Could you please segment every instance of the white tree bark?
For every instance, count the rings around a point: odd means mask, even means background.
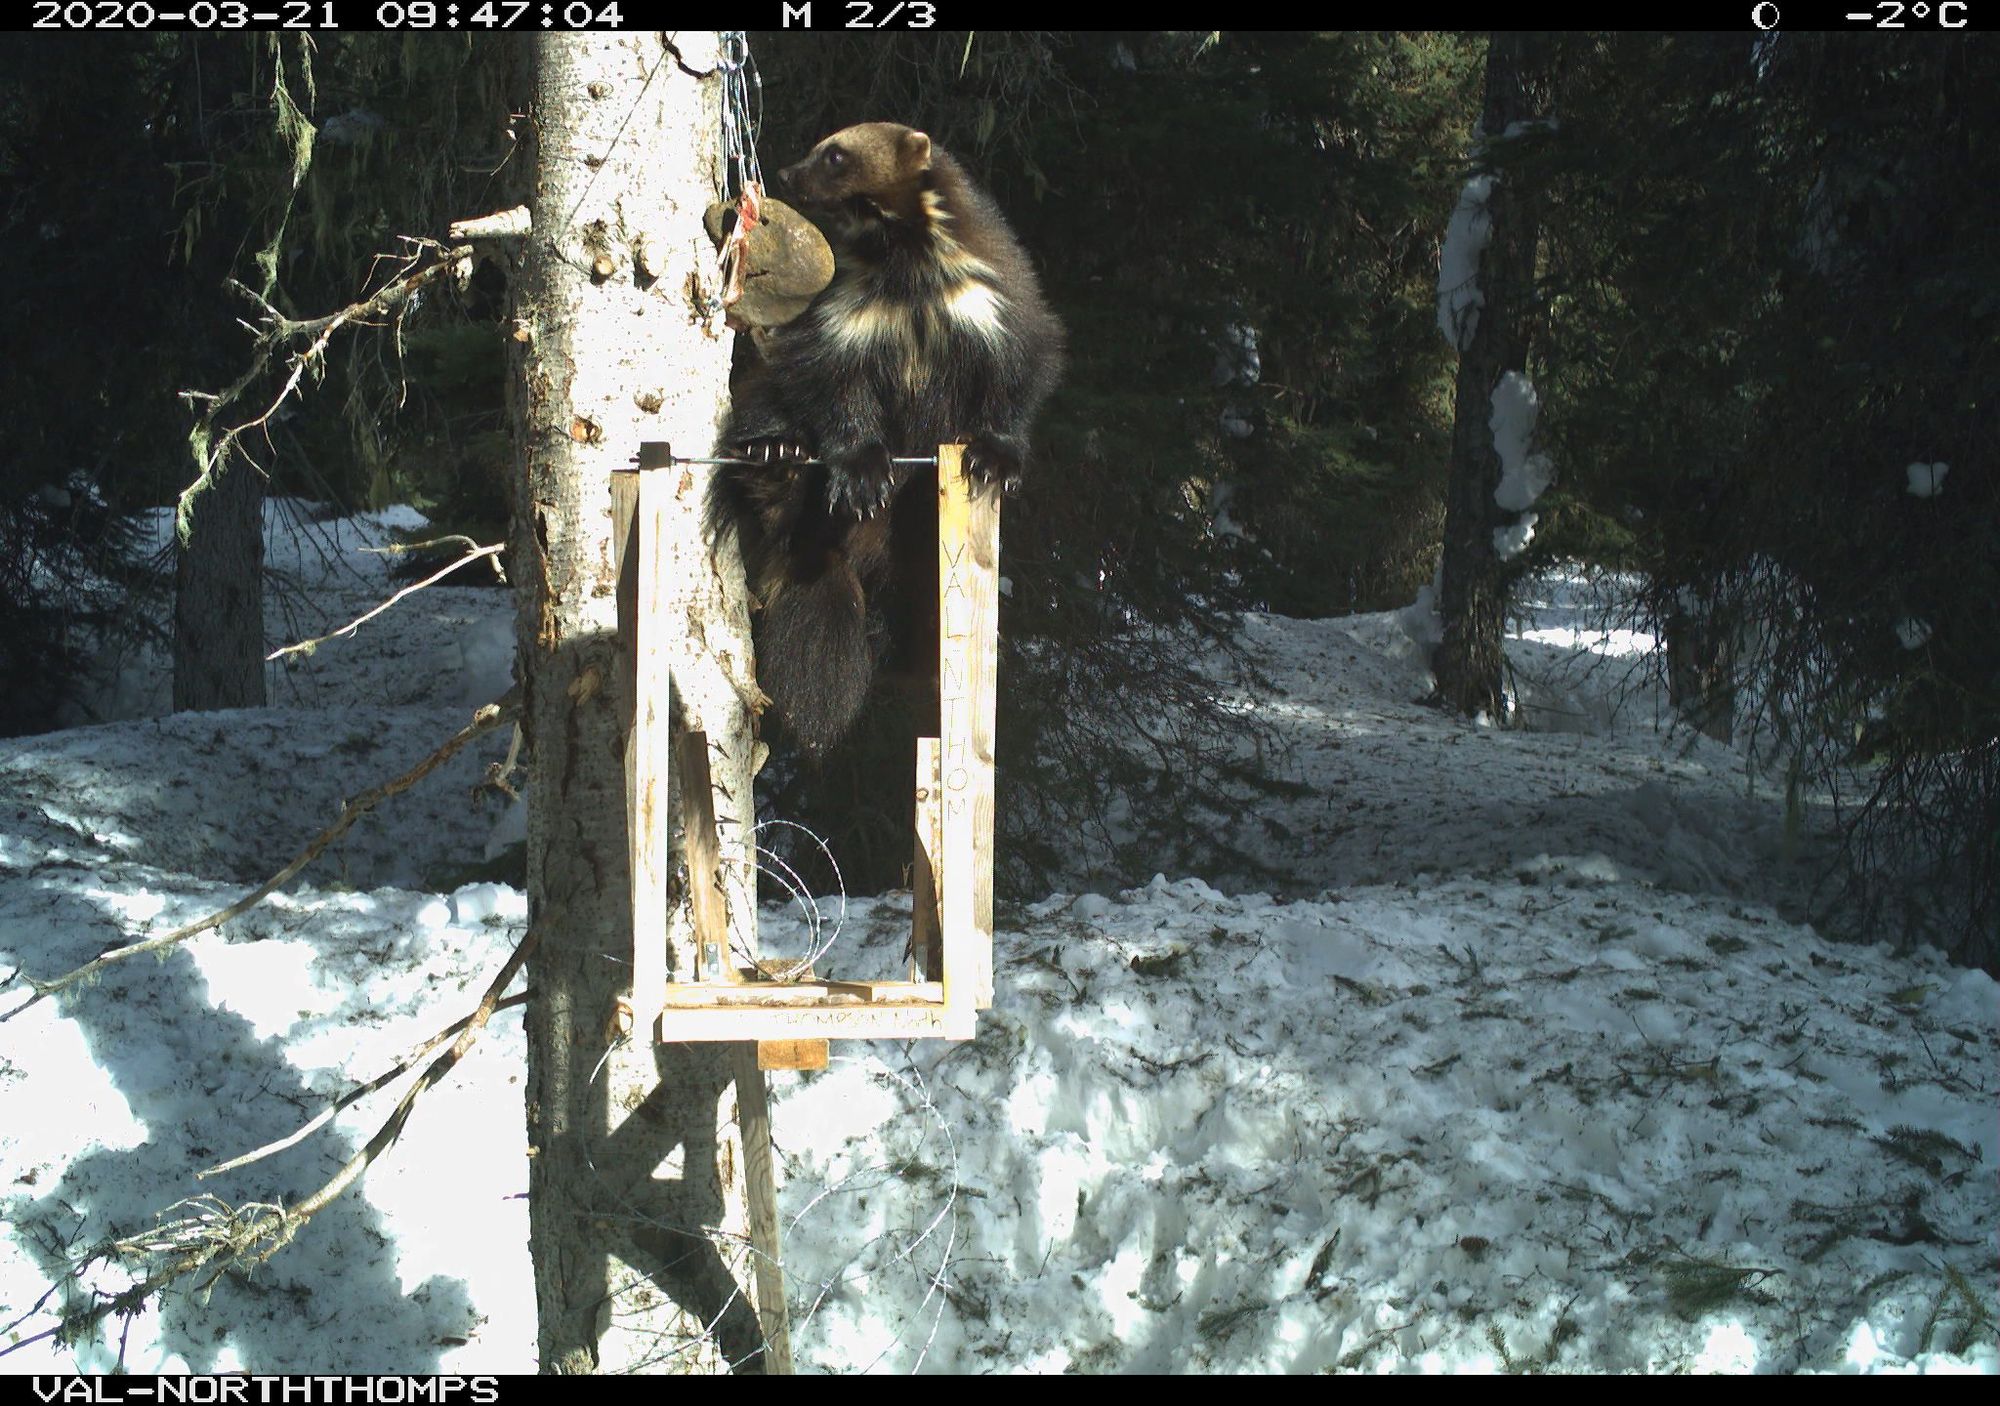
[[[531,1220],[544,1371],[763,1370],[772,1364],[753,1301],[735,1046],[655,1046],[646,1032],[619,1040],[616,1009],[631,984],[623,721],[609,481],[645,440],[668,440],[679,454],[706,454],[726,401],[729,343],[704,317],[715,265],[701,216],[720,188],[715,34],[547,35],[538,40],[519,161],[533,172],[532,227],[516,282],[514,411],[519,450],[513,553],[530,764],[529,883],[531,926],[539,944],[530,970],[528,1123],[532,1145]],[[712,552],[700,533],[708,470],[673,468],[672,577],[687,588],[674,613],[687,627],[673,658],[677,725],[709,734],[732,926],[754,932],[749,719],[737,682],[751,678],[747,605],[733,541]],[[684,901],[673,924],[671,964],[683,976],[693,968]],[[756,1118],[763,1087],[745,1083],[745,1114]]]

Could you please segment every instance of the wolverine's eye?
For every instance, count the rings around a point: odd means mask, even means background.
[[[830,168],[837,169],[844,165],[846,161],[846,155],[841,149],[833,148],[826,153],[826,163]]]

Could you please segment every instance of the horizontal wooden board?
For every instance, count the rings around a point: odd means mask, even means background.
[[[941,983],[898,980],[782,983],[747,981],[737,985],[715,985],[696,983],[675,983],[665,986],[664,1002],[669,1009],[762,1008],[836,1009],[884,1002],[908,1005],[944,1003]]]
[[[846,1039],[923,1038],[962,1040],[974,1037],[977,1012],[926,1004],[855,1004],[803,1008],[750,1005],[666,1009],[660,1021],[662,1041],[770,1041],[837,1038]]]

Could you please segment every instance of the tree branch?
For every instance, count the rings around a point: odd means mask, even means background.
[[[389,1069],[365,1083],[350,1088],[293,1133],[234,1159],[194,1173],[198,1180],[234,1170],[296,1145],[352,1105],[402,1076],[415,1062],[469,1025],[476,1015],[475,1011],[432,1035],[399,1057]],[[494,1013],[524,1004],[532,993],[523,992],[499,1001],[494,1007]]]
[[[451,1028],[460,1031],[453,1045],[424,1071],[365,1145],[324,1184],[289,1210],[273,1203],[248,1203],[238,1209],[210,1195],[188,1198],[170,1209],[190,1208],[190,1213],[145,1234],[126,1238],[85,1256],[71,1271],[72,1278],[97,1257],[170,1258],[136,1285],[83,1311],[66,1314],[56,1326],[0,1348],[0,1357],[56,1334],[71,1339],[114,1313],[133,1313],[167,1286],[189,1275],[204,1273],[201,1288],[210,1286],[231,1269],[247,1269],[268,1261],[293,1239],[311,1218],[344,1192],[395,1141],[422,1093],[449,1073],[471,1048],[493,1013],[526,997],[503,1001],[502,994],[537,946],[538,932],[531,928],[490,982],[475,1010]],[[433,1047],[449,1029],[423,1048]]]
[[[267,663],[295,653],[311,654],[319,645],[334,638],[351,635],[363,624],[387,611],[403,599],[418,592],[473,561],[494,557],[504,549],[504,543],[480,547],[421,581],[408,586],[351,622],[323,636],[281,647],[266,656]]]
[[[435,261],[421,268],[409,267],[370,297],[319,318],[297,321],[285,317],[260,294],[231,278],[228,287],[258,305],[263,314],[260,326],[247,325],[256,337],[250,366],[219,395],[183,391],[184,398],[208,402],[189,439],[200,466],[195,480],[182,492],[176,506],[176,532],[185,543],[192,502],[213,483],[214,473],[250,430],[261,428],[293,393],[308,370],[321,362],[334,334],[350,323],[400,316],[414,294],[444,272],[457,270],[472,258],[471,245],[447,247],[430,239],[412,241],[436,255]],[[290,355],[288,375],[274,398],[261,413],[216,435],[219,418],[265,373],[280,353],[301,340],[308,344]]]
[[[162,951],[247,912],[291,880],[360,818],[385,800],[410,788],[475,739],[520,716],[519,690],[513,690],[500,701],[480,707],[471,723],[439,748],[396,779],[377,785],[344,804],[337,820],[306,845],[282,870],[256,889],[225,908],[168,933],[108,951],[72,971],[46,981],[25,977],[35,994],[0,1018],[0,1023],[13,1018],[43,998],[93,977],[114,963],[144,953]]]

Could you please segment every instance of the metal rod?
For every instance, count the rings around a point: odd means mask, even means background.
[[[683,457],[672,454],[670,443],[660,441],[643,441],[626,468],[615,471],[643,470],[684,465],[742,465],[756,467],[767,467],[775,465],[804,466],[826,466],[826,461],[815,459],[785,459],[763,460],[734,457]],[[889,462],[899,466],[937,466],[937,456],[933,456],[895,457]]]
[[[782,465],[793,466],[824,466],[825,461],[814,459],[784,459],[762,460],[728,457],[690,457],[672,456],[660,467],[680,465],[745,465],[761,467]],[[893,457],[890,462],[899,465],[936,467],[936,456],[914,457]]]

